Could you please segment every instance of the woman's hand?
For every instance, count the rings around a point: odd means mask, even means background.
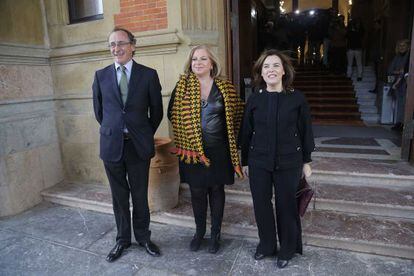
[[[245,177],[249,177],[249,171],[248,166],[243,166],[242,169],[243,173]]]
[[[303,176],[307,179],[308,178],[312,175],[312,170],[310,164],[311,163],[306,163],[303,165],[302,176]]]

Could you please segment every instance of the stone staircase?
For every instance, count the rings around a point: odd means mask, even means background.
[[[376,95],[368,92],[375,87],[375,76],[373,66],[365,66],[363,70],[363,77],[362,81],[357,81],[356,72],[355,67],[351,79],[341,76],[332,75],[328,71],[320,70],[317,68],[298,68],[296,77],[293,86],[298,89],[304,92],[311,107],[312,116],[314,123],[323,124],[335,124],[356,125],[375,124],[379,122],[379,116],[376,104]]]
[[[348,77],[334,75],[326,71],[311,67],[306,67],[304,68],[297,68],[297,74],[293,83],[293,87],[302,91],[306,96],[311,108],[311,113],[313,122],[319,124],[333,124],[356,125],[363,125],[360,114],[356,96],[352,82]]]
[[[357,81],[356,73],[356,68],[354,68],[352,77],[351,77],[355,92],[356,92],[357,102],[359,106],[359,110],[361,114],[361,119],[367,124],[375,124],[379,122],[380,116],[376,104],[376,94],[370,93],[369,94],[369,90],[373,89],[375,86],[376,79],[374,70],[372,66],[365,66],[363,69],[363,77],[362,81]]]
[[[403,258],[414,259],[414,168],[407,163],[382,155],[370,159],[366,152],[360,148],[360,156],[354,153],[353,157],[338,154],[327,156],[323,150],[315,153],[313,164],[313,175],[309,181],[315,190],[315,196],[302,220],[304,243],[308,245],[356,251]],[[257,234],[248,179],[237,181],[234,185],[226,187],[226,201],[222,232],[226,234],[244,236],[257,239]],[[60,204],[92,210],[112,213],[110,189],[102,184],[63,183],[43,192],[45,200]],[[153,213],[151,217],[152,221],[167,224],[195,228],[187,184],[180,184],[180,202],[176,208],[162,212]],[[322,139],[317,146],[328,144],[328,139]],[[338,145],[336,150],[347,149]],[[343,138],[335,140],[344,144]],[[367,145],[367,141],[359,143]],[[364,146],[366,151],[369,146]]]

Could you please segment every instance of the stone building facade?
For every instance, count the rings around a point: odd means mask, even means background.
[[[165,109],[178,77],[183,71],[183,65],[190,48],[194,45],[204,43],[211,44],[225,66],[226,53],[224,12],[225,1],[217,0],[196,1],[192,0],[103,0],[103,19],[69,25],[68,0],[1,0],[0,6],[0,217],[15,214],[33,206],[41,201],[40,191],[63,181],[89,183],[94,182],[107,183],[102,163],[98,156],[98,125],[93,116],[91,87],[95,70],[110,64],[112,60],[107,44],[108,33],[116,24],[130,29],[137,36],[137,48],[135,60],[157,70],[160,78]],[[169,136],[169,125],[165,117],[156,135]]]
[[[70,24],[68,0],[0,0],[0,217],[16,214],[41,202],[41,191],[63,181],[83,183],[107,183],[102,163],[98,156],[98,125],[93,115],[91,87],[95,70],[113,63],[107,44],[108,33],[117,25],[130,29],[137,38],[136,61],[157,70],[163,88],[162,93],[165,110],[175,84],[183,70],[184,62],[191,47],[198,44],[209,44],[218,55],[225,76],[232,77],[236,87],[240,88],[244,76],[250,74],[258,23],[253,19],[260,10],[252,8],[277,3],[270,0],[103,0],[103,19]],[[408,23],[413,21],[410,0],[389,0],[354,0],[352,12],[371,22],[376,18],[384,18],[383,22],[388,22],[384,31],[384,61],[392,57],[395,40],[409,31]],[[336,6],[343,15],[351,11],[347,0],[316,1],[306,0],[285,1],[285,5],[305,9],[317,5],[321,7]],[[155,136],[171,136],[168,121],[165,116]],[[406,101],[410,103],[410,115],[414,107],[413,96]],[[233,5],[230,13],[229,5]]]

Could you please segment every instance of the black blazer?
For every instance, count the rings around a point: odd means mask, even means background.
[[[270,93],[263,89],[261,89],[250,96],[247,102],[245,110],[240,138],[240,142],[242,150],[242,161],[243,165],[255,166],[271,170],[285,169],[302,166],[304,162],[306,163],[311,161],[311,152],[314,151],[314,141],[309,107],[303,94],[296,90],[290,92]]]
[[[116,73],[114,63],[100,70],[96,71],[92,88],[93,90],[93,101],[94,111],[96,119],[100,125],[100,156],[103,161],[110,162],[116,162],[121,160],[122,156],[124,139],[123,134],[124,127],[127,128],[136,149],[138,155],[141,159],[146,160],[154,156],[154,134],[162,119],[163,113],[161,87],[157,73],[154,69],[149,68],[133,61],[128,89],[128,94],[125,106],[123,105],[120,92],[117,81]]]

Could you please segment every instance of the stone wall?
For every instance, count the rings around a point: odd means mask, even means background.
[[[41,1],[25,0],[14,1],[12,0],[0,0],[0,37],[2,43],[8,42],[9,43],[35,45],[43,46],[44,42],[44,32],[42,14],[42,8]]]
[[[49,34],[52,47],[51,52],[51,63],[56,103],[56,117],[66,181],[108,183],[102,163],[98,156],[98,126],[93,116],[91,87],[95,70],[99,69],[111,63],[112,59],[107,44],[108,32],[117,24],[121,22],[122,15],[130,15],[137,11],[134,5],[127,9],[121,4],[125,1],[104,1],[104,19],[92,22],[71,25],[67,25],[65,15],[58,15],[65,10],[59,8],[55,1],[46,1],[46,10],[55,18],[53,22],[48,22]],[[224,47],[217,47],[224,42],[224,34],[220,34],[220,23],[225,19],[217,19],[222,11],[215,0],[203,1],[189,1],[194,5],[202,8],[206,5],[213,7],[206,17],[202,26],[196,28],[189,24],[182,26],[183,20],[194,20],[199,15],[191,11],[190,15],[182,10],[187,8],[187,1],[167,0],[166,5],[166,16],[168,20],[168,25],[158,30],[142,31],[133,31],[137,39],[137,47],[134,59],[138,62],[157,70],[162,87],[163,102],[165,113],[167,108],[170,95],[180,74],[183,70],[184,63],[190,48],[193,44],[206,43],[213,45],[224,61]],[[170,136],[170,127],[165,115],[155,136]],[[95,31],[91,37],[87,25]],[[63,39],[62,35],[69,32],[71,36]],[[138,0],[127,3],[138,3],[143,2]],[[202,33],[200,28],[206,31]]]
[[[48,62],[47,37],[44,32],[43,23],[44,7],[42,1],[19,1],[5,0],[0,2],[0,68],[0,217],[15,214],[33,206],[42,200],[40,193],[43,189],[53,186],[63,180],[63,173],[59,143],[54,113],[53,83],[51,69]]]
[[[33,10],[32,18],[23,19],[9,18],[11,14],[3,14],[0,8],[0,26],[18,24],[33,24],[30,22],[41,22],[41,27],[36,27],[36,33],[26,34],[22,27],[4,28],[0,29],[0,181],[0,217],[17,213],[32,206],[41,201],[40,191],[62,181],[88,183],[108,183],[98,152],[99,135],[98,126],[93,113],[91,88],[95,71],[113,62],[107,44],[107,38],[110,31],[127,13],[136,12],[133,6],[127,8],[122,3],[143,1],[103,0],[104,19],[69,25],[67,0],[36,0],[25,6],[11,0],[2,0],[0,6],[4,8],[5,2],[8,9],[21,9],[22,14],[28,14]],[[165,113],[167,108],[171,92],[183,70],[184,64],[190,48],[194,45],[202,43],[210,44],[218,54],[225,70],[226,50],[224,28],[224,14],[223,1],[211,0],[202,1],[184,0],[157,0],[157,4],[164,5],[163,11],[153,11],[162,14],[160,23],[155,29],[147,30],[131,28],[137,38],[136,61],[157,70],[163,90],[162,93]],[[155,136],[170,136],[171,131],[165,115]],[[22,43],[20,35],[27,36]],[[204,18],[199,22],[200,11]]]
[[[90,22],[68,25],[63,4],[57,5],[55,1],[46,1],[46,10],[54,16],[49,16],[48,27],[51,44],[50,61],[54,86],[55,106],[56,110],[55,115],[62,154],[62,159],[66,181],[108,183],[99,155],[98,142],[99,144],[98,125],[94,117],[92,105],[92,92],[91,88],[95,71],[113,63],[107,44],[108,34],[115,24],[115,19],[122,9],[118,1],[104,1],[104,19]],[[140,32],[134,32],[137,38],[137,49],[134,59],[138,62],[156,69],[158,71],[163,90],[164,107],[167,107],[169,96],[174,85],[171,76],[177,73],[178,55],[180,41],[176,29],[163,29],[163,30]],[[168,124],[165,118],[156,135],[161,136],[169,136]],[[71,33],[70,37],[61,35]],[[176,0],[171,2],[179,4]],[[89,34],[93,31],[93,35]]]

